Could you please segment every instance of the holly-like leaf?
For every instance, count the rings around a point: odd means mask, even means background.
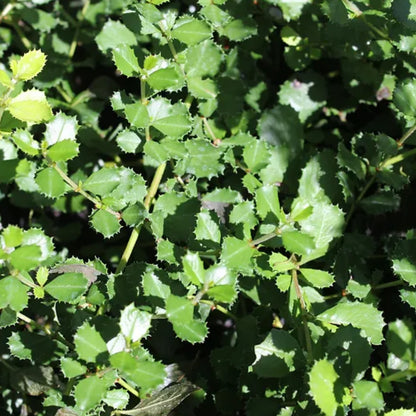
[[[220,230],[218,225],[211,217],[210,213],[207,211],[203,211],[197,214],[197,224],[194,232],[197,240],[202,240],[211,241],[219,243],[221,239],[221,235]]]
[[[52,117],[52,111],[50,106],[43,91],[33,89],[22,92],[8,102],[7,109],[13,116],[19,120],[32,123],[37,123],[50,120]]]
[[[193,320],[185,322],[176,322],[178,321],[173,322],[173,328],[177,336],[181,339],[189,342],[193,344],[195,343],[199,343],[203,342],[206,337],[208,333],[208,329],[206,323],[202,321],[198,320]]]
[[[21,246],[15,249],[10,255],[10,262],[12,266],[19,270],[30,270],[38,266],[41,261],[42,251],[38,246],[33,244],[34,245],[27,245]]]
[[[222,250],[221,259],[227,267],[229,267],[238,271],[250,273],[252,270],[252,266],[251,259],[254,254],[255,249],[250,246],[246,241],[242,241],[235,237],[226,237],[223,242],[222,246]]]
[[[59,301],[64,302],[70,303],[76,301],[87,289],[89,281],[83,274],[79,273],[64,273],[54,279],[44,286],[45,291],[53,297]]]
[[[23,240],[23,231],[22,229],[18,227],[13,225],[9,225],[8,227],[3,230],[2,235],[5,245],[10,248],[15,247],[21,244]]]
[[[234,19],[224,26],[224,28],[220,31],[222,35],[227,37],[232,41],[238,41],[236,42],[242,41],[249,38],[253,36],[257,33],[257,29],[255,20],[249,17],[241,19]]]
[[[98,46],[101,51],[105,52],[109,49],[115,49],[120,45],[124,45],[133,46],[137,44],[136,35],[128,29],[124,24],[118,21],[109,20],[105,24],[101,31],[96,37],[96,41]]]
[[[115,168],[107,168],[105,167],[91,174],[88,178],[83,184],[83,188],[88,191],[95,193],[96,195],[105,196],[109,194],[119,185],[120,181],[120,173],[119,169]]]
[[[223,171],[224,167],[220,162],[221,150],[213,146],[205,140],[199,139],[185,141],[185,146],[188,152],[188,156],[185,160],[187,172],[194,175],[198,178],[202,178],[206,177],[210,178],[217,175]]]
[[[335,395],[335,383],[339,377],[334,368],[333,364],[325,359],[315,362],[309,374],[309,384],[311,393],[314,400],[317,405],[326,416],[335,416],[337,409],[340,404]]]
[[[197,44],[204,40],[208,39],[212,34],[210,27],[204,22],[190,16],[185,16],[177,21],[172,32],[172,37],[179,40],[189,46]]]
[[[253,140],[252,142],[244,147],[243,156],[244,161],[251,172],[258,172],[268,164],[268,160],[270,156],[270,154],[268,150],[267,145],[264,141],[257,140]]]
[[[188,76],[188,77],[197,76],[202,78],[208,76],[213,77],[218,73],[222,59],[222,53],[219,47],[211,40],[207,39],[197,45],[187,48],[186,53],[185,70]],[[209,65],[205,64],[209,61]]]
[[[96,362],[97,357],[102,354],[107,352],[107,347],[105,342],[99,332],[92,326],[86,321],[82,326],[79,327],[74,337],[75,349],[80,359],[84,360],[87,362]]]
[[[141,139],[137,134],[130,130],[122,130],[118,135],[116,139],[117,143],[121,150],[127,153],[135,153],[137,150],[141,142]]]
[[[129,77],[140,72],[140,67],[136,56],[132,48],[127,44],[122,43],[112,50],[113,60],[119,71],[124,75]]]
[[[194,97],[202,99],[213,99],[217,97],[218,91],[216,83],[210,79],[203,79],[199,77],[193,76],[195,77],[188,77],[187,82],[188,90]]]
[[[354,396],[353,407],[355,409],[361,409],[380,410],[384,409],[385,404],[383,399],[383,395],[380,390],[377,383],[373,381],[359,380],[353,384],[353,392]]]
[[[97,375],[93,375],[78,382],[74,389],[74,393],[75,399],[77,405],[83,412],[93,409],[104,397],[109,386],[108,380],[104,378],[101,378]]]
[[[34,140],[32,135],[26,130],[21,130],[19,129],[14,132],[12,136],[13,141],[20,150],[29,155],[33,156],[38,154],[40,149],[38,142]]]
[[[334,282],[334,276],[327,272],[322,270],[318,270],[306,268],[301,268],[300,270],[304,278],[314,287],[320,288],[331,287]]]
[[[81,375],[86,373],[87,369],[87,367],[83,365],[79,362],[72,358],[68,357],[62,357],[61,360],[61,368],[63,373],[66,378],[73,378]]]
[[[57,171],[53,167],[49,167],[39,171],[35,179],[35,180],[41,192],[47,196],[53,198],[57,198],[61,196],[67,192],[71,188],[64,181]]]
[[[49,147],[55,144],[64,140],[71,140],[75,141],[78,129],[78,124],[77,120],[75,116],[68,116],[60,112],[58,112],[53,119],[46,124],[45,139]]]
[[[92,215],[91,219],[91,223],[94,229],[98,232],[102,234],[105,238],[109,238],[116,234],[120,229],[121,227],[119,219],[113,214],[104,210],[105,209],[101,209],[95,211]]]
[[[192,321],[193,317],[193,312],[194,308],[192,304],[188,299],[184,298],[171,294],[166,300],[166,314],[168,318],[172,323],[177,322],[188,322]]]
[[[347,303],[340,303],[325,311],[320,314],[316,317],[324,322],[340,325],[351,325],[356,328],[361,329],[365,336],[370,340],[372,344],[379,345],[383,340],[383,328],[385,324],[383,320],[381,312],[371,305],[358,302],[349,302]]]
[[[310,236],[306,234],[296,230],[284,230],[281,234],[282,242],[285,249],[290,252],[301,255],[308,255],[314,251],[315,247],[314,239]]]
[[[41,72],[46,62],[46,55],[39,50],[33,50],[24,54],[21,58],[17,60],[16,64],[12,66],[13,73],[14,77],[20,80],[26,81],[33,78]]]
[[[8,307],[15,312],[19,312],[27,306],[28,302],[28,294],[27,296],[28,287],[21,283],[17,278],[12,276],[8,276],[0,280],[0,309],[6,308]]]
[[[188,252],[183,258],[182,261],[184,272],[192,283],[199,286],[204,283],[205,279],[205,273],[204,266],[202,261],[197,253]]]
[[[152,315],[135,307],[134,304],[130,304],[121,312],[120,323],[121,332],[126,338],[132,342],[136,342],[140,340],[146,336],[151,326]]]
[[[56,143],[49,148],[47,152],[47,156],[54,162],[62,161],[66,161],[72,159],[77,156],[79,151],[79,147],[78,143],[70,139],[66,139]]]

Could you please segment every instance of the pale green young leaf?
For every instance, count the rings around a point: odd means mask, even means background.
[[[75,349],[80,359],[90,362],[94,363],[99,355],[107,352],[107,347],[105,342],[99,332],[92,326],[86,321],[84,324],[77,329],[74,339]]]
[[[204,283],[205,279],[205,272],[203,263],[198,254],[199,253],[193,253],[188,251],[188,253],[183,257],[182,262],[184,272],[188,277],[192,283],[198,286]]]
[[[131,78],[134,74],[140,74],[140,67],[136,56],[133,49],[127,44],[120,44],[112,50],[113,60],[119,71],[124,75]]]
[[[334,282],[334,276],[327,272],[322,270],[318,270],[306,268],[301,268],[300,271],[305,279],[314,287],[319,288],[323,288],[332,286]]]
[[[6,108],[13,116],[19,120],[31,123],[37,123],[50,120],[52,117],[52,111],[50,106],[43,91],[33,89],[22,92],[15,97],[9,100]]]
[[[272,268],[277,272],[280,273],[288,271],[294,269],[296,266],[293,262],[289,260],[289,258],[285,256],[280,253],[272,253],[269,259],[269,263]]]
[[[335,395],[335,383],[339,377],[334,368],[333,364],[325,359],[315,362],[309,373],[309,384],[311,393],[314,400],[317,405],[326,416],[335,416],[335,415],[340,404]]]
[[[141,139],[137,134],[130,130],[125,129],[119,133],[116,139],[118,145],[121,150],[127,153],[136,153],[141,142]]]
[[[63,373],[66,378],[73,378],[81,375],[86,373],[87,371],[87,367],[83,365],[79,362],[72,358],[68,357],[62,357],[60,361],[61,365],[61,368]]]
[[[82,273],[64,273],[60,275],[54,279],[44,286],[45,291],[53,297],[59,301],[64,302],[70,303],[76,301],[80,296],[86,292],[89,283],[87,279]]]
[[[208,329],[206,323],[202,321],[198,320],[193,320],[184,322],[178,321],[173,322],[173,328],[177,336],[182,340],[190,342],[191,344],[203,342],[208,334]]]
[[[119,219],[113,214],[102,209],[99,209],[94,212],[91,217],[91,224],[96,231],[100,233],[106,238],[110,238],[119,231],[121,227]]]
[[[280,219],[282,217],[282,213],[280,211],[280,204],[278,194],[278,188],[274,185],[266,185],[256,190],[256,206],[258,214],[261,219],[265,219],[269,214],[273,214],[276,219]]]
[[[219,243],[221,239],[221,233],[218,224],[212,219],[211,214],[207,211],[203,211],[197,214],[197,223],[194,232],[196,239],[204,241],[204,240]]]
[[[325,311],[318,315],[317,318],[325,322],[337,325],[351,325],[356,328],[361,329],[364,335],[370,340],[372,344],[380,345],[383,340],[383,328],[385,324],[382,317],[382,313],[373,306],[369,304],[365,304],[360,302],[349,302],[347,303],[340,303]]]
[[[84,412],[93,409],[104,397],[109,386],[108,382],[105,378],[101,378],[97,375],[93,375],[83,379],[77,383],[74,390],[74,394],[77,407]]]
[[[111,389],[113,390],[108,390],[103,400],[106,404],[113,408],[118,409],[122,409],[126,407],[128,403],[129,399],[129,394],[126,390],[122,389]]]
[[[39,144],[27,130],[23,130],[19,129],[14,132],[11,137],[13,141],[19,149],[23,151],[23,152],[32,156],[39,154],[40,147]]]
[[[166,300],[166,314],[170,322],[174,323],[177,322],[188,322],[192,321],[193,317],[193,313],[194,307],[191,302],[191,301],[185,298],[181,297],[171,294]]]
[[[15,78],[21,80],[26,81],[33,78],[41,72],[46,62],[46,55],[39,50],[31,50],[23,55],[20,59],[17,60],[16,64],[13,68],[13,74]]]
[[[14,311],[19,312],[27,306],[28,302],[28,294],[27,296],[28,287],[23,284],[15,277],[11,276],[4,277],[0,281],[0,310],[8,307]]]
[[[126,339],[132,342],[136,342],[140,340],[147,335],[150,328],[151,324],[152,315],[135,307],[134,304],[131,304],[122,310],[119,324],[121,329],[122,334],[126,337]]]
[[[283,13],[284,18],[289,21],[296,19],[301,15],[303,7],[307,4],[312,2],[312,0],[267,0],[267,2],[276,5],[280,7]]]
[[[364,380],[360,380],[353,383],[353,409],[360,409],[379,410],[379,411],[383,410],[385,405],[382,392],[381,392],[377,383],[373,381]]]
[[[416,416],[416,411],[413,409],[407,409],[401,408],[399,409],[392,410],[383,414],[385,415],[383,416]]]
[[[8,88],[12,85],[12,82],[10,77],[7,72],[2,69],[0,69],[0,84]]]
[[[9,260],[12,266],[18,270],[30,270],[38,266],[41,261],[42,253],[41,248],[34,244],[24,245],[17,248],[9,255]]]
[[[173,28],[172,35],[173,38],[179,40],[189,46],[195,45],[206,39],[210,38],[212,34],[210,27],[204,22],[190,16],[184,16],[178,20]]]
[[[312,253],[315,247],[314,239],[310,236],[306,234],[296,230],[283,230],[281,234],[282,242],[284,247],[288,252],[293,253],[300,255],[307,255]]]
[[[62,161],[66,161],[72,159],[78,155],[79,151],[79,147],[78,143],[70,139],[65,139],[58,142],[51,146],[47,151],[47,156],[54,162]]]
[[[58,112],[46,125],[46,130],[44,135],[47,145],[50,146],[54,145],[54,144],[64,140],[71,140],[75,141],[79,125],[75,116],[68,116],[62,112]]]
[[[64,181],[57,171],[53,167],[49,167],[40,171],[36,176],[35,180],[41,192],[47,196],[53,198],[57,198],[65,193],[71,189]]]
[[[150,120],[149,114],[147,106],[142,103],[138,101],[131,104],[127,104],[124,109],[127,119],[132,126],[140,128],[144,128],[149,126]]]
[[[23,231],[22,229],[18,227],[13,225],[10,225],[2,231],[2,235],[6,246],[10,248],[15,247],[21,244],[23,239]]]
[[[135,34],[131,31],[121,22],[112,20],[108,20],[105,24],[100,33],[95,38],[97,44],[99,48],[102,52],[106,52],[109,49],[114,49],[120,45],[124,45],[133,46],[137,44],[137,40]]]

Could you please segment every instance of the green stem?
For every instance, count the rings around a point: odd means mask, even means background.
[[[215,135],[206,117],[202,117],[203,122],[208,132],[211,137],[211,138],[214,143],[218,140]]]
[[[74,35],[70,48],[68,55],[69,59],[73,57],[77,46],[79,35],[80,29],[86,13],[90,4],[90,0],[86,0],[83,7],[81,11],[81,15],[78,21]]]
[[[0,23],[11,11],[15,6],[16,4],[14,2],[10,2],[6,4],[6,5],[2,11],[0,15]]]
[[[20,282],[29,287],[34,288],[38,287],[38,286],[29,280],[19,273],[14,275]]]
[[[26,49],[30,50],[32,46],[31,42],[29,40],[24,34],[16,22],[12,21],[11,20],[11,25],[14,29],[18,35],[22,43],[25,47]]]
[[[133,250],[137,242],[138,237],[140,233],[141,226],[139,226],[134,228],[131,234],[128,242],[126,246],[116,270],[116,274],[121,273],[126,266],[131,256]],[[151,203],[156,194],[163,176],[166,167],[166,163],[163,163],[157,168],[151,184],[148,190],[144,203],[144,206],[149,212]]]
[[[140,81],[140,86],[141,102],[143,105],[147,105],[148,103],[147,97],[146,94],[146,81],[141,76]],[[151,139],[150,132],[150,128],[151,127],[147,126],[145,128],[145,135],[146,141],[150,141]]]
[[[278,235],[279,231],[279,229],[277,229],[273,232],[262,236],[257,239],[251,241],[250,244],[253,248],[254,247],[266,241],[270,240],[274,238]]]
[[[406,132],[397,142],[397,143],[399,147],[403,146],[404,142],[416,131],[416,124]]]
[[[400,286],[404,285],[404,281],[400,280],[396,280],[396,281],[389,282],[377,285],[372,287],[372,290],[380,290],[393,287]]]
[[[308,361],[309,363],[313,362],[312,342],[306,317],[306,307],[298,280],[297,274],[297,270],[293,269],[291,273],[295,288],[296,295],[300,304],[302,321],[304,330],[306,346]]]
[[[208,300],[200,300],[199,303],[202,303],[210,305],[225,315],[231,318],[232,320],[237,321],[237,317],[232,313],[222,306],[218,304],[216,304],[212,301]]]
[[[388,159],[381,164],[380,167],[381,168],[387,167],[393,165],[402,161],[407,158],[416,154],[416,148],[398,155]]]
[[[412,369],[406,369],[408,370],[404,370],[396,372],[384,378],[385,381],[389,382],[394,381],[398,381],[404,379],[405,379],[410,376],[411,377],[416,376],[416,371]]]
[[[116,382],[119,384],[135,396],[138,397],[139,397],[139,392],[130,385],[124,380],[121,378],[117,378]]]

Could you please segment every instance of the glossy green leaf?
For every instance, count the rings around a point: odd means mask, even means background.
[[[46,99],[46,97],[43,91],[33,89],[22,92],[8,102],[7,107],[8,111],[17,119],[26,122],[37,123],[50,120],[52,117],[52,113],[51,108]]]
[[[71,140],[75,141],[78,129],[78,123],[76,117],[72,116],[68,116],[60,112],[58,112],[46,125],[46,130],[44,136],[49,147],[55,144],[64,140]]]
[[[208,334],[208,329],[205,322],[197,320],[193,320],[191,321],[183,322],[177,321],[173,322],[173,328],[177,336],[181,339],[189,342],[193,344],[196,343],[202,343]]]
[[[205,279],[205,273],[204,266],[202,261],[197,253],[188,252],[183,258],[182,261],[184,272],[193,284],[198,285],[198,286],[204,283]]]
[[[105,24],[100,33],[96,37],[96,41],[98,46],[101,51],[105,52],[109,49],[114,49],[120,45],[124,45],[133,46],[137,44],[136,36],[121,22],[112,20],[108,20]]]
[[[67,139],[60,141],[50,147],[47,152],[47,156],[54,162],[62,161],[66,161],[72,159],[78,155],[79,151],[79,147],[78,143],[70,139]]]
[[[232,41],[242,41],[249,38],[253,36],[257,33],[257,29],[255,20],[251,18],[247,17],[242,19],[235,19],[226,24],[222,30],[221,29],[221,34],[228,38]]]
[[[335,383],[339,377],[332,363],[325,359],[315,362],[309,374],[309,384],[311,393],[314,400],[317,405],[326,416],[335,416],[339,403],[335,395]]]
[[[171,91],[175,91],[181,88],[184,84],[184,77],[180,69],[177,65],[170,65],[170,66],[153,71],[146,79],[146,80],[150,87],[156,91],[166,90]]]
[[[74,339],[75,349],[80,359],[81,359],[87,362],[96,362],[97,358],[101,355],[107,352],[107,347],[105,342],[99,332],[92,326],[87,322],[86,322],[77,329]]]
[[[302,255],[307,255],[313,252],[315,246],[314,239],[310,236],[306,234],[296,230],[284,230],[281,234],[282,242],[284,247],[288,252],[297,254]]]
[[[212,218],[208,211],[203,211],[197,214],[197,223],[196,227],[194,231],[196,239],[204,241],[204,240],[219,243],[221,239],[221,235],[220,230],[218,225]]]
[[[107,391],[106,395],[103,399],[104,402],[108,405],[116,409],[120,409],[125,408],[128,403],[129,399],[129,394],[126,390],[122,389],[113,389]]]
[[[329,287],[333,285],[334,281],[334,276],[327,272],[322,270],[318,270],[306,268],[301,268],[300,270],[303,276],[313,287],[322,288]]]
[[[189,77],[197,76],[202,78],[208,76],[214,76],[218,73],[222,59],[222,53],[219,47],[211,40],[208,39],[196,45],[191,47],[186,50],[185,71]]]
[[[387,416],[416,416],[416,411],[412,409],[407,409],[402,408],[393,410],[390,411],[385,413],[384,415]]]
[[[294,269],[296,267],[294,263],[293,262],[289,260],[289,258],[285,256],[280,253],[272,253],[269,259],[269,263],[270,265],[275,271],[280,273]]]
[[[384,404],[383,395],[380,390],[377,383],[373,381],[361,380],[353,383],[353,392],[354,396],[353,407],[355,409],[365,409],[384,410]]]
[[[370,340],[372,344],[379,345],[384,340],[383,333],[383,328],[385,324],[382,317],[382,313],[375,308],[373,305],[356,302],[349,302],[347,303],[340,303],[325,311],[319,314],[317,318],[325,322],[337,325],[351,325],[356,328],[361,329],[364,335]]]
[[[393,353],[397,357],[402,360],[407,361],[412,361],[415,357],[415,342],[416,344],[415,335],[415,330],[410,322],[410,321],[397,319],[396,321],[389,323],[388,328],[386,335],[386,344],[389,352]]]
[[[179,40],[187,45],[191,46],[196,44],[211,37],[212,33],[210,27],[204,22],[200,20],[194,18],[190,16],[186,16],[178,20],[172,32],[172,37]]]
[[[168,318],[172,323],[179,322],[188,322],[192,321],[193,317],[193,310],[194,308],[192,304],[188,299],[184,298],[171,294],[166,300],[166,314]]]
[[[148,111],[147,106],[138,101],[132,104],[127,104],[125,107],[125,111],[126,117],[130,124],[134,126],[139,128],[143,128],[148,127],[149,123],[150,123],[150,119]]]
[[[47,196],[53,198],[57,198],[62,195],[66,193],[70,188],[64,181],[56,170],[52,166],[39,171],[35,179],[35,180],[41,192]]]
[[[79,408],[83,411],[87,411],[93,409],[104,397],[106,393],[108,386],[108,382],[107,380],[96,375],[94,375],[78,382],[74,390],[74,394],[76,403]]]
[[[121,312],[120,323],[121,332],[126,338],[132,342],[136,342],[140,340],[146,336],[151,326],[151,321],[152,315],[149,313],[141,310],[137,308],[132,304],[130,304]]]
[[[38,266],[41,261],[42,253],[41,248],[34,244],[17,247],[10,255],[10,262],[12,266],[18,270],[30,270]]]
[[[205,99],[213,99],[217,97],[218,93],[217,86],[213,80],[209,79],[203,79],[199,77],[193,76],[195,77],[187,77],[187,84],[189,92],[196,98]]]
[[[27,306],[28,302],[28,294],[27,296],[28,287],[23,284],[15,277],[11,276],[4,277],[0,281],[0,309],[6,308],[8,307],[15,312],[19,312]]]
[[[23,231],[22,229],[18,227],[13,225],[10,225],[2,231],[2,236],[4,240],[5,245],[10,248],[15,247],[21,244],[23,240]]]
[[[199,178],[209,177],[210,178],[217,175],[223,171],[224,167],[220,162],[221,150],[215,147],[206,141],[201,139],[197,139],[185,142],[185,146],[188,152],[188,156],[185,160],[187,172]]]
[[[412,260],[407,258],[401,259],[393,259],[393,271],[412,286],[416,286],[416,265]]]
[[[89,283],[87,278],[83,274],[79,273],[63,273],[47,284],[44,288],[46,292],[59,301],[64,302],[68,302],[70,303],[76,301],[87,289]]]
[[[95,211],[92,215],[91,219],[91,223],[93,227],[96,231],[100,233],[106,238],[110,238],[119,231],[121,227],[119,219],[113,214],[102,209]]]
[[[141,142],[141,139],[137,134],[130,130],[122,130],[118,135],[116,139],[117,143],[121,150],[127,153],[135,153],[138,149],[139,146]]]
[[[46,55],[39,50],[31,50],[23,55],[17,62],[13,69],[13,74],[15,78],[25,81],[33,78],[41,72],[46,62]]]
[[[0,69],[0,84],[1,84],[6,87],[10,87],[12,84],[11,78],[10,77],[7,72],[2,69]]]
[[[250,272],[252,269],[251,259],[255,252],[254,248],[251,247],[248,242],[240,240],[234,237],[226,237],[223,242],[222,246],[222,250],[221,259],[227,267],[243,272]]]
[[[115,47],[112,51],[113,56],[113,60],[119,71],[124,75],[130,77],[135,74],[138,74],[140,71],[138,60],[132,48],[128,44],[122,43]]]
[[[270,155],[266,143],[263,141],[255,140],[249,144],[244,147],[243,156],[244,161],[251,172],[257,172],[266,166],[267,166]]]
[[[63,373],[66,378],[71,378],[79,376],[86,373],[87,369],[87,367],[83,365],[74,359],[69,357],[62,357],[61,360],[61,368]]]
[[[146,296],[155,296],[160,298],[165,299],[171,294],[171,290],[168,284],[164,283],[164,280],[155,272],[151,270],[146,271],[143,276],[142,283],[143,291]]]
[[[107,168],[105,167],[91,174],[88,178],[83,184],[83,188],[88,191],[90,191],[98,195],[104,196],[109,194],[119,185],[120,181],[120,171],[116,168]]]
[[[122,375],[133,381],[135,385],[145,390],[154,388],[162,383],[165,377],[165,370],[163,365],[158,362],[145,361],[135,358],[126,352],[120,352],[111,356],[110,359],[111,364],[120,371]]]
[[[33,139],[33,136],[26,130],[18,130],[13,133],[12,138],[17,147],[25,153],[33,156],[38,154],[40,150],[39,143]]]

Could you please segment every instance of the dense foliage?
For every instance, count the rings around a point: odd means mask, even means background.
[[[271,416],[308,415],[416,415],[416,350],[415,339],[416,279],[415,182],[416,128],[416,0],[167,0],[1,1],[0,25],[0,414],[77,416],[123,414],[145,416],[174,414]]]

